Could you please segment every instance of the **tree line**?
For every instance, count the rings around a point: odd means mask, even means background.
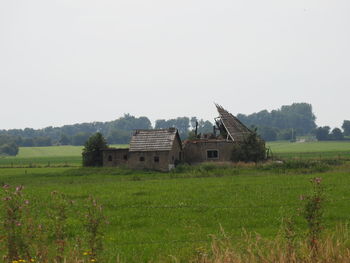
[[[343,140],[347,139],[348,141],[350,134],[350,120],[344,120],[342,126],[343,131],[339,128],[334,128],[332,131],[331,128],[328,126],[318,127],[315,131],[315,135],[317,139],[317,140],[321,141],[334,140]]]
[[[0,154],[15,155],[17,152],[8,150],[8,145],[24,147],[31,147],[59,145],[74,145],[79,146],[84,145],[90,136],[98,132],[102,134],[106,139],[108,144],[128,144],[133,131],[137,129],[152,129],[152,122],[146,117],[136,117],[126,113],[124,116],[112,121],[106,122],[101,122],[81,123],[70,125],[65,125],[61,127],[48,127],[41,129],[34,129],[30,128],[20,129],[0,130],[0,147],[4,146],[5,151],[0,151]],[[198,124],[198,131],[202,133],[208,133],[212,131],[213,123],[194,117],[190,118],[186,117],[179,117],[172,119],[162,119],[156,120],[154,128],[159,129],[174,127],[178,129],[182,139],[187,138],[189,130],[194,129],[196,121]]]
[[[48,127],[41,129],[34,129],[30,128],[20,129],[0,130],[0,154],[14,155],[18,150],[18,146],[26,147],[37,146],[66,145],[83,145],[93,133],[99,132],[105,137],[108,144],[125,144],[129,142],[133,130],[138,129],[157,129],[173,127],[177,128],[182,139],[185,139],[192,134],[197,124],[197,129],[198,133],[211,133],[213,130],[213,123],[207,120],[200,119],[196,117],[179,117],[171,119],[157,119],[153,128],[151,121],[146,116],[136,117],[126,113],[125,115],[115,120],[106,122],[101,122],[81,123],[59,127]],[[338,128],[331,130],[328,126],[324,127],[317,127],[315,122],[316,118],[312,110],[311,104],[305,103],[294,103],[291,105],[284,105],[279,109],[270,111],[264,110],[248,115],[238,113],[237,118],[250,128],[257,129],[258,134],[264,139],[268,141],[279,140],[294,140],[296,136],[307,135],[314,134],[318,140],[340,140],[350,136],[350,120],[345,120],[342,126],[343,131]]]
[[[318,128],[315,122],[316,118],[312,110],[312,105],[307,103],[294,103],[291,105],[287,105],[283,106],[279,109],[270,111],[265,110],[255,113],[249,115],[239,114],[237,116],[244,124],[253,129],[256,128],[259,135],[267,141],[284,140],[288,140],[295,141],[296,136],[313,135],[318,140],[342,140],[347,139],[346,136],[350,136],[350,120],[344,120],[342,127],[343,131],[339,128],[334,128],[333,130],[328,126]]]

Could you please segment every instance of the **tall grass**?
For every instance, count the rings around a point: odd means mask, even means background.
[[[272,240],[263,238],[257,234],[249,234],[243,231],[242,238],[238,242],[234,244],[228,239],[220,239],[214,237],[209,251],[198,250],[193,258],[190,262],[195,263],[259,263],[263,262],[286,263],[350,263],[350,246],[349,242],[350,238],[348,225],[339,225],[334,231],[324,234],[318,244],[319,249],[316,254],[310,247],[308,239],[302,239],[295,241],[292,247],[288,241],[281,234]]]
[[[333,232],[324,233],[323,210],[323,203],[325,202],[324,189],[321,183],[321,178],[311,178],[312,188],[311,193],[302,196],[301,199],[304,203],[299,211],[301,216],[304,218],[307,224],[307,229],[306,233],[301,234],[296,231],[294,218],[290,217],[285,218],[280,233],[273,239],[265,239],[258,235],[245,232],[240,240],[234,244],[230,240],[222,230],[222,237],[218,238],[214,237],[209,251],[197,251],[197,256],[191,261],[194,263],[217,263],[221,262],[230,263],[252,263],[265,262],[288,263],[325,263],[350,262],[350,239],[349,230],[347,225],[339,225]]]
[[[8,185],[4,185],[2,195],[2,209],[3,213],[0,218],[3,227],[0,230],[0,254],[5,262],[13,263],[28,262],[53,262],[57,263],[76,262],[103,262],[102,255],[103,248],[102,243],[103,234],[101,230],[101,227],[105,219],[102,211],[102,207],[94,198],[89,197],[86,203],[84,215],[75,214],[82,219],[80,224],[82,231],[80,235],[73,235],[69,221],[74,220],[72,214],[74,207],[74,202],[68,199],[66,195],[59,193],[55,191],[51,193],[50,203],[48,203],[48,210],[46,214],[40,218],[37,217],[38,213],[42,213],[41,208],[35,205],[35,200],[28,200],[23,192],[23,186],[11,187]]]

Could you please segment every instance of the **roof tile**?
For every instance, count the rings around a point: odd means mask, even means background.
[[[175,128],[168,128],[170,129],[147,130],[136,130],[133,135],[130,142],[130,152],[139,151],[169,151],[172,149],[173,143],[176,137],[177,131]]]

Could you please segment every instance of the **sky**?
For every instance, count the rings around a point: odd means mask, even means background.
[[[297,102],[306,102],[312,104],[318,126],[340,127],[344,119],[350,119],[348,108],[350,95],[350,0],[221,0],[217,1],[207,0],[47,0],[1,0],[0,8],[0,129],[57,126],[85,122],[114,120],[128,113],[137,116],[148,116],[152,121],[183,116],[197,116],[211,121],[218,115],[213,103],[218,103],[234,114],[241,113],[248,114],[266,109],[271,110]]]

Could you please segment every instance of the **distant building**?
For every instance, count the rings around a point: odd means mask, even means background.
[[[234,116],[219,105],[215,104],[220,117],[215,118],[216,126],[213,127],[213,134],[195,135],[199,138],[192,140],[188,140],[184,142],[184,159],[186,163],[194,164],[204,162],[227,162],[231,160],[232,151],[235,143],[243,142],[243,139],[252,132]],[[219,135],[215,135],[217,130],[219,131]]]
[[[231,161],[232,150],[235,144],[243,141],[246,136],[253,133],[234,116],[223,108],[216,104],[219,115],[215,120],[216,126],[213,126],[213,134],[195,134],[195,139],[187,140],[182,143],[176,128],[152,130],[136,130],[133,135],[130,142],[130,148],[126,149],[119,149],[111,148],[103,150],[103,166],[124,166],[133,169],[146,169],[164,171],[168,171],[175,167],[178,163],[184,163],[195,164],[203,162],[226,162]],[[215,131],[219,131],[218,136]]]
[[[146,169],[164,171],[168,171],[175,167],[179,163],[183,161],[182,154],[182,144],[177,129],[173,128],[168,129],[148,130],[136,130],[133,135],[130,142],[130,148],[126,149],[115,149],[111,148],[103,151],[103,166],[123,166],[135,169]]]

